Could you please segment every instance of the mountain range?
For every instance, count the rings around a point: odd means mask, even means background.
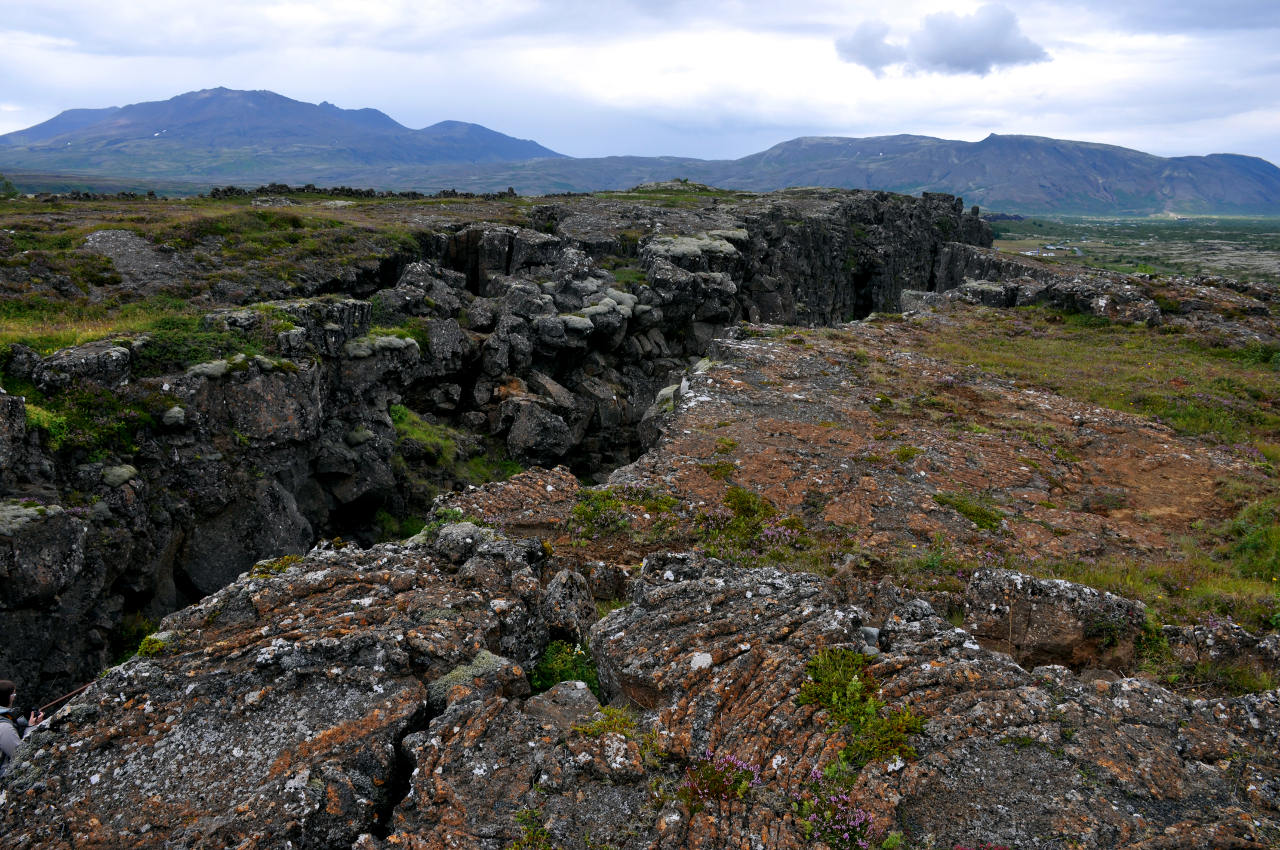
[[[510,186],[525,195],[629,188],[643,182],[683,178],[731,189],[766,191],[798,185],[889,190],[903,193],[948,192],[987,208],[1009,212],[1126,215],[1216,213],[1280,215],[1280,168],[1260,158],[1231,154],[1164,158],[1116,146],[1021,135],[993,135],[974,143],[913,135],[797,138],[737,160],[649,157],[569,158],[529,140],[517,139],[475,124],[447,120],[415,131],[379,111],[299,102],[271,92],[217,88],[183,94],[169,100],[102,109],[72,109],[28,129],[0,136],[0,169],[19,184],[92,185],[99,179],[189,183],[192,191],[230,183],[249,185],[271,182],[355,185],[383,189],[498,191]]]

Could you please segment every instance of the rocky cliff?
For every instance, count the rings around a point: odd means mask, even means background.
[[[626,463],[643,447],[636,427],[669,375],[701,357],[716,333],[742,318],[820,325],[895,307],[903,288],[940,289],[958,282],[969,245],[991,244],[987,226],[948,195],[914,199],[880,193],[802,191],[719,204],[719,192],[692,208],[586,198],[534,207],[526,227],[475,220],[474,215],[409,220],[415,245],[341,270],[312,269],[292,281],[223,265],[199,279],[216,242],[176,251],[123,230],[97,230],[84,239],[84,254],[107,262],[112,275],[94,279],[90,299],[198,290],[214,307],[194,328],[115,337],[42,356],[20,344],[9,346],[4,376],[14,394],[0,398],[0,485],[8,499],[0,520],[0,607],[7,632],[28,637],[0,648],[0,669],[13,670],[25,689],[49,696],[93,676],[126,645],[130,624],[153,619],[215,591],[260,558],[306,551],[321,535],[373,539],[376,513],[425,513],[433,491],[482,476],[484,440],[524,464],[566,462],[585,475]],[[6,269],[10,290],[51,297],[77,288],[32,260]],[[23,387],[65,414],[49,430],[44,408],[28,411],[16,393]],[[242,352],[199,363],[188,362],[206,337]],[[417,431],[392,422],[393,404],[414,423],[429,418]],[[699,191],[680,184],[675,189],[700,201]]]

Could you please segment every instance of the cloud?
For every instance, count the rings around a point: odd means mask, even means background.
[[[907,51],[902,46],[889,44],[885,38],[889,30],[888,24],[878,21],[868,21],[861,24],[850,36],[837,40],[836,47],[839,57],[844,61],[864,66],[873,72],[876,76],[880,76],[885,67],[904,62],[907,57]]]
[[[1280,28],[1280,4],[1270,0],[1217,0],[1211,4],[1199,0],[1128,0],[1118,3],[1113,0],[1067,0],[1066,5],[1098,20],[1113,21],[1132,31],[1143,32],[1182,33],[1223,31],[1253,31]]]
[[[864,66],[879,76],[887,66],[901,64],[910,72],[930,71],[948,74],[975,74],[984,77],[996,68],[1047,61],[1049,57],[1042,47],[1023,34],[1014,13],[1002,5],[988,3],[967,16],[949,12],[929,14],[903,46],[887,42],[888,25],[879,21],[866,21],[853,34],[836,41],[837,52],[842,60]]]

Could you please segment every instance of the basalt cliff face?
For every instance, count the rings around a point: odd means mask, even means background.
[[[1273,287],[1222,281],[1165,281],[1078,274],[993,254],[981,224],[950,198],[799,191],[688,210],[597,201],[538,205],[529,228],[457,220],[422,230],[419,250],[348,278],[348,297],[277,299],[269,313],[237,305],[210,312],[209,325],[252,333],[256,322],[287,320],[274,353],[131,380],[175,399],[132,457],[71,467],[24,418],[20,399],[1,395],[0,452],[10,493],[101,493],[83,509],[12,499],[2,542],[13,623],[64,624],[37,650],[5,647],[51,686],[99,664],[121,611],[178,605],[130,661],[110,669],[26,741],[2,797],[0,847],[705,848],[851,848],[901,832],[903,847],[1267,848],[1280,837],[1280,693],[1185,693],[1136,669],[1154,644],[1178,663],[1280,667],[1279,638],[1224,621],[1153,627],[1142,602],[1028,572],[1040,558],[1166,557],[1197,522],[1229,515],[1232,488],[1272,493],[1271,475],[1237,447],[1188,438],[1147,417],[1099,407],[927,353],[922,339],[992,325],[1008,340],[1051,337],[1070,315],[1143,333],[1277,345]],[[397,434],[391,404],[499,441],[532,469],[503,482],[460,488],[437,500],[438,521],[408,540],[365,546],[313,538],[363,530],[374,507],[411,497],[410,475],[448,477],[445,453]],[[145,342],[17,358],[28,381],[50,386],[73,372],[101,383],[143,359]],[[582,644],[571,669],[598,681],[532,688],[555,641]],[[919,547],[940,560],[905,573],[888,562]],[[417,340],[370,330],[411,318],[428,330]],[[243,303],[279,295],[266,280],[242,283]]]

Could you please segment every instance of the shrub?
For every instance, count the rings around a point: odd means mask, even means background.
[[[893,833],[883,838],[877,846],[871,843],[881,836],[872,826],[872,817],[857,805],[851,793],[852,778],[837,761],[824,770],[813,769],[804,790],[793,795],[792,809],[806,840],[819,840],[834,850],[867,850],[873,846],[886,850],[899,847],[901,843],[901,833]]]
[[[596,666],[590,654],[583,646],[557,640],[551,642],[541,658],[531,671],[530,675],[532,688],[535,693],[541,693],[564,681],[583,681],[599,700],[604,701],[604,695],[600,687]]]
[[[805,667],[810,679],[803,683],[796,701],[798,705],[814,704],[826,710],[830,721],[835,721],[847,726],[849,743],[839,756],[840,761],[859,769],[871,762],[893,758],[915,758],[916,752],[907,742],[908,735],[921,731],[924,722],[908,708],[884,714],[884,702],[877,697],[880,685],[866,669],[870,657],[849,649],[833,648],[821,650]]]
[[[748,763],[731,755],[716,755],[709,749],[686,769],[685,775],[675,795],[693,814],[703,810],[709,802],[744,799],[751,789],[761,784],[760,767]]]

